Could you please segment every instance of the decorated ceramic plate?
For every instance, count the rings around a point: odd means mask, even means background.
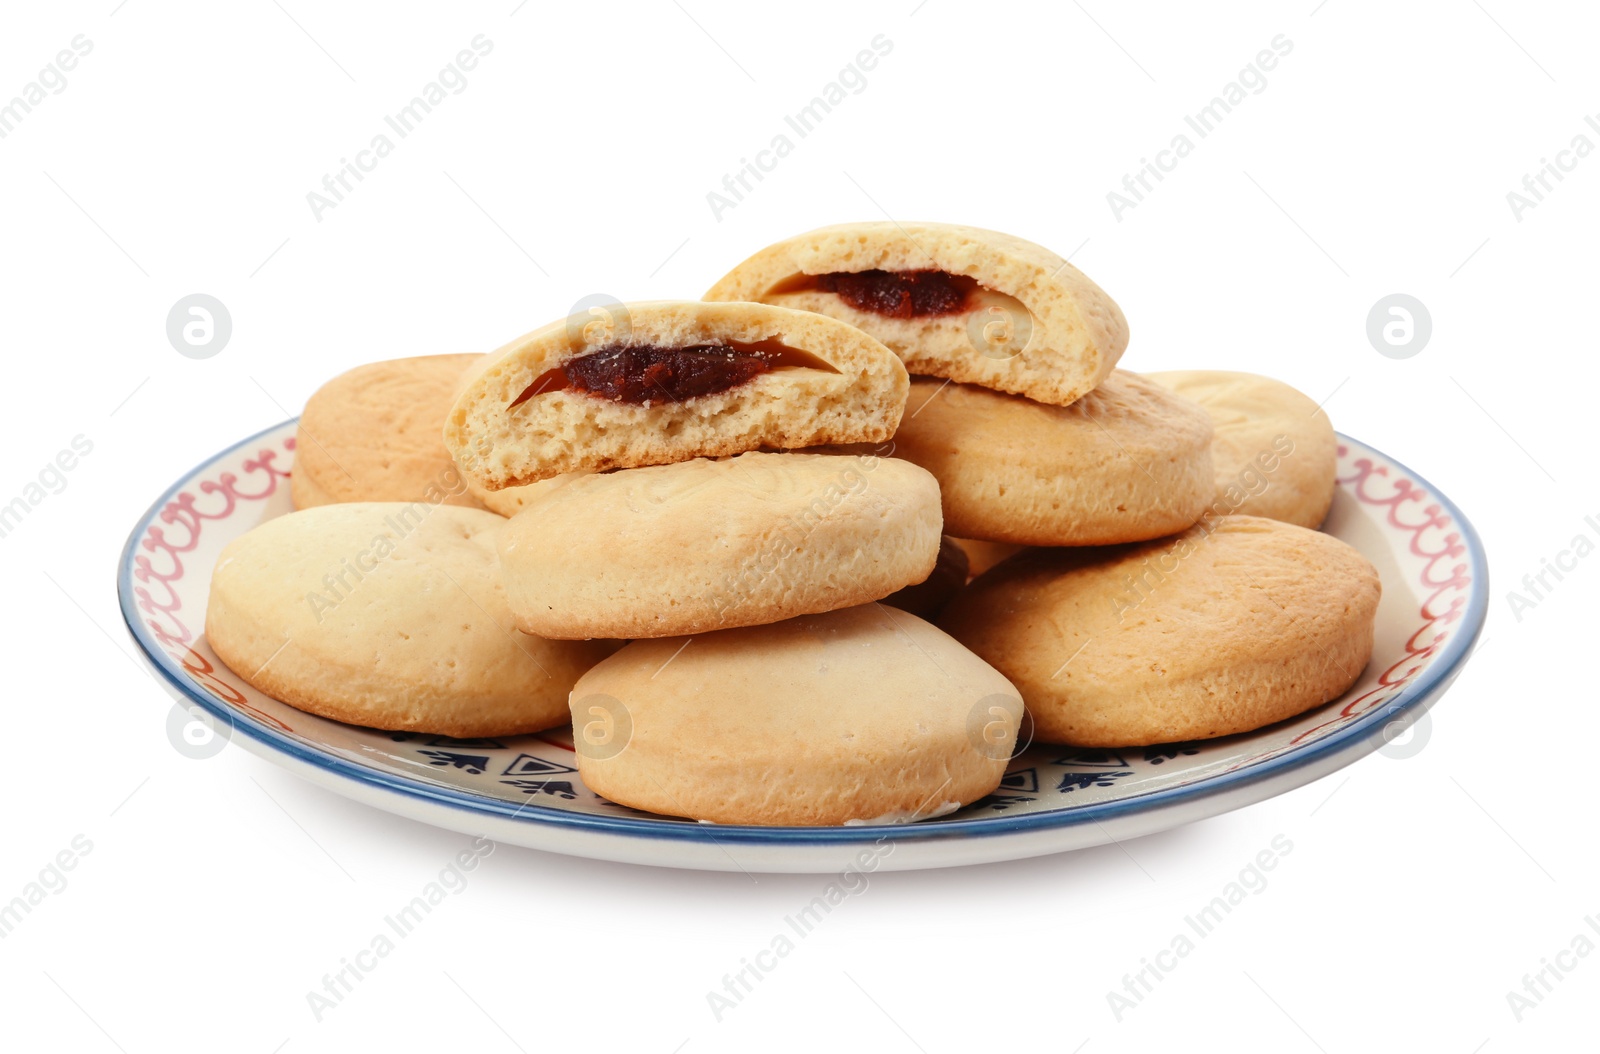
[[[1488,583],[1484,553],[1472,527],[1451,502],[1404,466],[1357,442],[1340,436],[1338,490],[1325,530],[1359,548],[1377,567],[1384,586],[1373,660],[1346,696],[1284,723],[1225,739],[1113,751],[1033,744],[1017,754],[996,793],[953,814],[912,824],[809,828],[712,825],[641,813],[597,797],[578,778],[569,729],[498,740],[466,740],[355,727],[303,713],[254,690],[218,661],[202,633],[211,572],[222,546],[257,524],[292,510],[287,483],[293,460],[295,421],[288,421],[217,454],[181,478],[139,518],[122,555],[117,584],[125,621],[140,651],[178,702],[168,721],[175,744],[190,754],[218,751],[231,741],[338,793],[428,823],[517,845],[608,860],[703,869],[818,873],[843,870],[868,851],[875,869],[928,868],[1021,858],[1125,840],[1239,808],[1311,782],[1393,741],[1435,701],[1461,669],[1485,620]]]

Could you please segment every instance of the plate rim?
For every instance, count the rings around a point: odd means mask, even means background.
[[[1489,599],[1489,567],[1479,534],[1460,508],[1435,485],[1399,460],[1339,431],[1337,440],[1388,461],[1415,482],[1453,519],[1472,569],[1473,585],[1460,627],[1435,662],[1385,704],[1376,706],[1329,736],[1256,764],[1211,776],[1193,784],[1157,789],[1113,800],[1060,809],[923,824],[806,827],[713,824],[572,812],[525,801],[519,804],[416,781],[307,746],[247,714],[237,713],[193,684],[148,633],[137,613],[132,578],[136,546],[159,514],[202,468],[231,456],[268,435],[296,425],[299,417],[292,417],[246,437],[196,463],[165,490],[137,519],[119,555],[117,595],[125,626],[146,663],[162,678],[169,692],[193,702],[226,724],[229,736],[240,730],[260,745],[368,789],[456,809],[503,822],[574,829],[595,834],[668,840],[752,845],[833,847],[888,840],[895,844],[1004,836],[1099,824],[1133,814],[1151,814],[1238,791],[1369,744],[1387,723],[1412,710],[1420,714],[1459,675],[1484,629]]]

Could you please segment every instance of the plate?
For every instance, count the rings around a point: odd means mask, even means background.
[[[952,814],[914,824],[810,828],[713,825],[646,814],[602,800],[579,780],[569,730],[495,740],[467,740],[353,727],[303,713],[252,689],[218,660],[202,634],[211,571],[222,546],[257,524],[292,510],[287,482],[294,457],[294,419],[235,444],[189,472],[158,498],[133,529],[121,558],[117,586],[124,619],[143,657],[177,701],[167,727],[178,749],[198,757],[234,743],[345,796],[424,822],[510,844],[611,861],[730,871],[827,873],[850,869],[915,869],[1016,859],[1126,840],[1252,804],[1318,779],[1391,742],[1390,751],[1419,748],[1426,729],[1399,740],[1459,673],[1485,621],[1489,577],[1481,544],[1462,512],[1416,473],[1361,443],[1340,435],[1338,487],[1325,530],[1359,548],[1377,567],[1384,586],[1372,663],[1346,696],[1284,723],[1226,739],[1110,751],[1032,744],[1015,756],[997,793]]]

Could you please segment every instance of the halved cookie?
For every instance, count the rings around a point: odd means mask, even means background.
[[[634,808],[725,824],[812,825],[908,822],[949,813],[996,790],[1009,761],[1023,717],[1022,703],[1008,679],[932,625],[912,615],[874,603],[763,626],[630,644],[579,679],[571,698],[577,764],[585,785],[605,797]]]
[[[1213,427],[1204,410],[1133,373],[1118,370],[1095,391],[1068,407],[1055,406],[974,386],[915,377],[906,413],[894,441],[894,455],[922,466],[940,481],[946,530],[957,537],[1027,546],[1070,546],[1116,544],[1164,536],[1186,529],[1204,514],[1215,494],[1210,448]]]
[[[340,503],[292,513],[266,521],[230,542],[217,559],[206,611],[206,636],[220,660],[255,688],[302,710],[332,719],[381,729],[419,731],[465,738],[529,733],[566,723],[568,694],[579,675],[613,649],[608,643],[543,640],[515,630],[497,565],[494,538],[509,521],[485,511],[419,503]]]
[[[410,501],[480,507],[441,441],[440,430],[467,369],[482,355],[425,356],[375,362],[356,367],[322,385],[307,402],[298,424],[291,488],[293,503],[300,509],[339,502]]]
[[[1329,535],[1273,520],[1243,515],[1205,519],[1176,538],[1103,549],[1035,549],[1019,554],[974,581],[947,607],[938,624],[1016,683],[1032,716],[1037,739],[1095,747],[1125,747],[1214,737],[1245,732],[1285,719],[1340,696],[1357,680],[1371,655],[1381,586],[1375,568],[1357,549]]]
[[[1169,371],[1144,374],[1146,378],[1200,405],[1211,416],[1216,430],[1211,449],[1218,493],[1213,508],[1220,513],[1258,515],[1316,529],[1326,518],[1336,486],[1337,439],[1329,418],[1313,399],[1281,381],[1255,374],[1223,371]]]
[[[765,248],[733,269],[707,292],[706,300],[763,302],[825,314],[864,329],[899,354],[911,372],[980,385],[1058,405],[1068,405],[1100,384],[1116,365],[1128,342],[1128,325],[1119,308],[1095,283],[1052,251],[1013,236],[963,225],[882,221],[824,227]]]
[[[794,453],[751,452],[723,460],[706,459],[607,473],[570,474],[527,486],[524,506],[500,535],[499,552],[507,594],[518,628],[550,638],[639,638],[668,636],[765,623],[872,601],[927,578],[934,568],[941,540],[937,482],[919,467],[897,459]]]
[[[489,356],[465,386],[444,426],[445,444],[462,469],[486,490],[498,490],[569,472],[665,464],[701,457],[735,454],[764,447],[785,449],[831,443],[880,442],[892,435],[903,411],[908,382],[904,367],[890,350],[862,331],[819,315],[758,304],[665,301],[616,305],[606,319],[586,322],[582,315],[559,321],[517,340]]]

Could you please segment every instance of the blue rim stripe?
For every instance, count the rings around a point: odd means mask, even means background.
[[[198,688],[154,640],[137,612],[132,577],[137,545],[162,509],[203,469],[274,433],[296,425],[296,417],[247,437],[197,465],[164,492],[140,518],[122,550],[117,591],[125,624],[148,664],[175,690],[237,731],[296,760],[365,786],[440,805],[528,824],[573,828],[614,835],[747,845],[846,845],[885,839],[898,843],[1005,835],[1099,823],[1130,814],[1152,813],[1237,790],[1348,751],[1358,756],[1396,715],[1415,710],[1419,715],[1458,675],[1483,629],[1489,597],[1488,566],[1480,538],[1463,512],[1431,483],[1395,459],[1340,433],[1339,441],[1379,456],[1410,476],[1449,514],[1471,561],[1473,584],[1469,605],[1444,652],[1396,696],[1321,740],[1252,766],[1182,786],[1159,789],[1117,800],[1039,812],[924,824],[809,828],[714,825],[581,813],[526,803],[517,804],[406,778],[311,748],[290,736],[230,707]]]

